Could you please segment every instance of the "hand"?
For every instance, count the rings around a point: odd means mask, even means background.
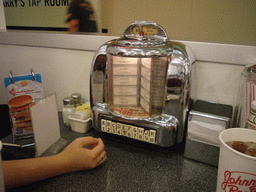
[[[101,164],[105,161],[107,157],[106,155],[105,146],[103,142],[100,138],[98,139],[91,137],[80,137],[75,140],[70,144],[59,154],[57,156],[62,159],[66,166],[67,170],[72,171],[77,171],[87,169],[91,169],[96,167]],[[89,145],[90,149],[84,147]]]

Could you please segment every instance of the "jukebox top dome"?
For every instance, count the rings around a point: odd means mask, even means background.
[[[163,41],[168,40],[168,36],[164,29],[160,26],[154,22],[146,21],[137,21],[127,27],[122,36],[122,39],[126,39],[143,40],[149,40],[147,41],[154,40],[152,41],[157,40],[157,41],[161,40]]]
[[[107,48],[107,53],[114,55],[125,56],[147,57],[156,56],[168,56],[172,53],[173,45],[170,41],[164,29],[156,23],[152,22],[141,21],[137,21],[129,26],[124,32],[121,38],[110,41]]]

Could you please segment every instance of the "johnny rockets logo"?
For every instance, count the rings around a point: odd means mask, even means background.
[[[13,86],[12,88],[9,92],[11,95],[16,96],[17,95],[31,93],[35,91],[36,90],[30,89],[16,90]]]
[[[256,192],[256,175],[251,173],[242,172],[236,171],[230,171],[226,170],[224,174],[224,180],[222,183],[221,187],[224,191],[229,192]]]

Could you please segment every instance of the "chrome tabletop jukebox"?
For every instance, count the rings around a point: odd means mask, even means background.
[[[190,76],[191,70],[191,66],[194,61],[194,57],[187,47],[182,43],[170,41],[164,29],[160,26],[153,22],[141,21],[132,24],[125,30],[121,38],[112,40],[104,44],[97,50],[92,63],[90,79],[90,99],[92,115],[92,125],[95,130],[103,132],[146,142],[165,147],[171,146],[182,141],[184,137],[185,123],[190,96],[191,82]]]

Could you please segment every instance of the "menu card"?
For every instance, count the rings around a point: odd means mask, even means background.
[[[163,112],[163,107],[166,95],[165,94],[165,90],[166,78],[168,63],[168,57],[139,58],[135,57],[110,56],[110,73],[111,103],[110,105],[113,112],[126,116],[139,117],[148,117],[154,115],[159,115]]]

